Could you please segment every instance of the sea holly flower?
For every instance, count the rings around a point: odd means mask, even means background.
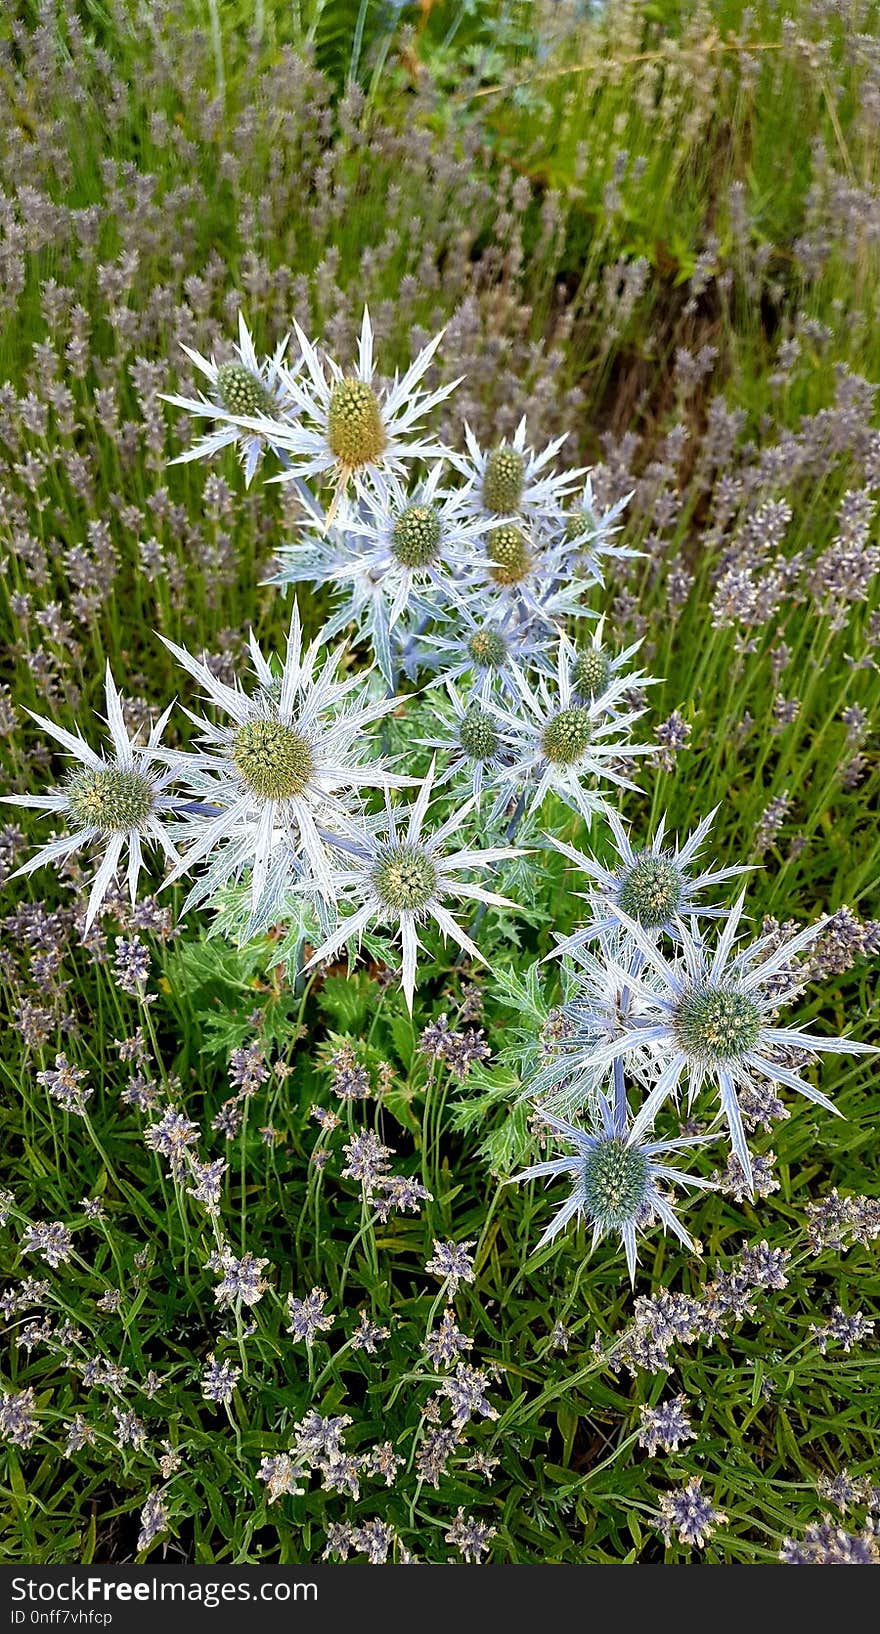
[[[346,854],[331,871],[330,884],[334,897],[357,904],[355,912],[341,917],[336,928],[312,956],[307,969],[334,955],[343,947],[358,945],[367,928],[389,929],[400,939],[403,957],[401,986],[411,1012],[415,988],[420,926],[430,919],[437,925],[444,939],[451,938],[461,949],[480,962],[486,962],[477,946],[458,924],[446,905],[448,899],[506,907],[514,906],[505,898],[459,876],[520,855],[520,849],[508,846],[449,851],[447,844],[473,811],[474,799],[463,802],[434,832],[423,831],[436,775],[433,762],[414,803],[407,809],[395,809],[386,797],[386,819],[380,830],[371,834],[366,827],[350,825],[337,842]]]
[[[475,581],[479,589],[481,610],[488,621],[495,622],[507,615],[522,623],[556,629],[569,619],[582,619],[596,616],[582,602],[590,584],[586,578],[575,574],[575,549],[563,536],[553,536],[533,525],[514,520],[503,522],[489,529],[473,564]]]
[[[713,1183],[663,1161],[667,1154],[706,1144],[707,1136],[689,1136],[663,1141],[643,1142],[627,1119],[601,1095],[597,1102],[597,1118],[590,1128],[579,1127],[549,1114],[543,1114],[544,1121],[573,1152],[532,1165],[510,1181],[517,1184],[539,1177],[570,1176],[573,1189],[541,1236],[536,1252],[556,1237],[573,1218],[583,1219],[591,1230],[593,1251],[607,1234],[617,1234],[623,1246],[631,1279],[634,1283],[637,1260],[637,1235],[658,1220],[692,1251],[696,1245],[679,1220],[670,1201],[658,1182],[705,1190],[713,1189]]]
[[[183,802],[169,792],[176,776],[173,770],[158,770],[154,762],[171,708],[166,710],[151,729],[145,745],[130,736],[124,720],[122,701],[107,663],[105,689],[110,752],[96,753],[78,733],[71,734],[46,718],[31,711],[32,718],[78,762],[62,787],[47,795],[3,795],[5,803],[61,814],[71,832],[44,845],[12,877],[27,875],[47,863],[60,862],[84,846],[104,850],[92,883],[86,909],[85,928],[91,925],[116,876],[124,853],[127,849],[127,880],[132,901],[136,898],[139,877],[144,864],[144,845],[158,845],[174,866],[181,861],[164,822]]]
[[[630,759],[655,752],[652,744],[632,744],[628,734],[630,725],[645,711],[633,711],[619,715],[609,712],[608,703],[618,699],[626,683],[622,679],[611,683],[604,700],[581,701],[574,693],[571,677],[573,647],[567,637],[560,635],[555,680],[537,674],[531,684],[520,670],[515,671],[518,710],[516,714],[491,697],[486,704],[505,728],[511,752],[510,788],[515,793],[528,781],[535,787],[529,811],[537,810],[551,790],[590,823],[596,811],[607,806],[597,787],[604,780],[624,789],[637,787],[621,769]]]
[[[165,750],[164,755],[206,809],[186,825],[190,843],[170,878],[175,879],[213,855],[205,881],[196,887],[195,900],[220,889],[250,865],[252,908],[256,914],[272,868],[279,860],[291,876],[301,873],[306,862],[319,894],[333,894],[326,828],[351,819],[350,797],[365,788],[397,786],[408,781],[391,774],[380,760],[364,760],[364,730],[396,706],[396,699],[369,697],[369,673],[338,677],[342,647],[327,652],[324,631],[304,650],[298,607],[294,602],[283,667],[277,675],[251,634],[250,650],[258,685],[253,693],[217,680],[207,665],[164,637],[165,644],[189,674],[201,684],[207,699],[231,717],[232,724],[220,726],[186,711],[200,729],[204,748],[193,752]]]
[[[351,480],[360,492],[368,479],[404,474],[408,461],[443,459],[448,453],[440,443],[419,429],[426,415],[449,397],[461,381],[457,379],[429,392],[420,386],[442,340],[443,330],[426,345],[402,377],[384,385],[377,380],[373,354],[373,332],[366,306],[360,334],[357,365],[348,373],[310,341],[296,322],[294,326],[302,354],[303,371],[283,370],[285,386],[294,403],[296,418],[278,423],[261,415],[241,420],[244,426],[262,433],[285,453],[289,468],[275,480],[328,475],[339,496]]]
[[[210,456],[228,446],[238,446],[244,470],[246,485],[250,484],[262,455],[271,442],[262,430],[241,427],[241,418],[280,421],[295,407],[287,385],[294,372],[281,368],[289,337],[280,342],[272,357],[260,362],[243,315],[239,313],[239,342],[235,349],[237,359],[218,364],[213,355],[209,359],[186,345],[181,348],[208,382],[210,392],[193,399],[175,394],[160,394],[163,400],[198,418],[209,418],[216,422],[215,429],[195,442],[170,463],[185,463]]]
[[[490,449],[482,449],[468,424],[463,428],[468,455],[452,453],[449,458],[468,483],[466,505],[475,514],[504,521],[516,518],[541,526],[560,521],[566,500],[586,472],[582,468],[558,473],[549,468],[567,438],[567,433],[554,440],[539,453],[526,446],[527,426],[523,416],[511,441],[505,440]]]
[[[680,957],[672,963],[661,951],[654,937],[618,906],[615,913],[652,972],[652,981],[634,976],[633,989],[645,1000],[646,1010],[627,1031],[583,1056],[583,1067],[598,1067],[626,1057],[630,1049],[651,1045],[663,1057],[662,1071],[635,1118],[634,1131],[639,1138],[650,1128],[661,1106],[687,1082],[689,1106],[708,1083],[720,1096],[720,1115],[727,1123],[733,1148],[751,1188],[752,1172],[739,1095],[754,1092],[762,1079],[794,1090],[832,1113],[837,1110],[831,1100],[812,1085],[790,1063],[793,1054],[804,1061],[814,1053],[870,1053],[873,1047],[845,1038],[829,1037],[775,1024],[779,998],[775,978],[822,933],[824,919],[789,937],[766,935],[736,953],[734,949],[744,904],[744,892],[735,905],[712,951],[697,937],[695,924],[677,923]]]
[[[461,599],[475,545],[487,531],[487,523],[467,513],[465,490],[441,491],[442,464],[436,463],[425,478],[409,492],[394,475],[382,480],[375,492],[365,491],[363,505],[348,525],[357,538],[362,558],[374,576],[382,582],[389,600],[389,623],[392,628],[417,594],[424,600],[425,592],[433,590],[438,611],[453,610]]]
[[[307,515],[307,537],[299,543],[283,545],[278,555],[279,570],[270,582],[282,585],[305,583],[329,586],[334,598],[334,609],[323,630],[328,641],[344,631],[355,641],[368,641],[379,669],[389,688],[396,686],[398,644],[393,637],[389,620],[390,586],[364,552],[362,540],[354,525],[367,513],[364,494],[337,498],[329,513],[303,484],[300,498]],[[414,595],[412,604],[419,608],[426,623],[433,613],[427,602],[418,604]]]
[[[304,502],[315,537],[281,549],[275,583],[283,584],[308,580],[332,585],[337,604],[328,627],[332,634],[353,624],[361,638],[368,638],[387,684],[393,685],[398,667],[394,631],[407,614],[417,616],[424,627],[436,618],[456,614],[466,591],[472,549],[482,530],[480,523],[464,515],[457,496],[438,489],[443,467],[438,463],[409,493],[395,477],[384,479],[375,493],[366,488],[353,504],[341,500],[331,524],[321,505],[309,497]]]
[[[446,763],[437,781],[438,788],[448,783],[468,781],[475,800],[478,804],[484,789],[494,787],[509,758],[498,721],[479,697],[463,698],[452,680],[447,679],[445,685],[447,700],[436,710],[431,695],[431,709],[439,718],[440,733],[417,741],[445,753]]]
[[[580,697],[591,700],[604,694],[608,687],[613,674],[611,657],[600,642],[594,640],[587,645],[580,648],[572,662],[572,680],[575,690]]]
[[[623,1075],[623,1060],[594,1062],[595,1052],[603,1045],[632,1033],[639,1020],[650,1013],[650,1005],[643,995],[644,986],[653,980],[642,954],[620,931],[605,930],[597,937],[595,950],[575,942],[565,952],[563,999],[540,1066],[526,1077],[522,1093],[536,1104],[539,1111],[567,1118],[595,1105],[597,1095],[607,1089],[609,1078],[619,1081]],[[633,1045],[625,1058],[626,1074],[647,1093],[656,1079],[663,1061],[656,1044]]]
[[[492,529],[489,535],[488,548],[490,563],[489,572],[494,582],[503,587],[518,585],[530,570],[535,549],[534,543],[520,527],[513,523],[504,523]]]
[[[464,601],[455,611],[455,621],[449,628],[412,638],[405,650],[406,674],[414,675],[424,668],[438,669],[437,677],[426,684],[431,688],[462,679],[475,681],[482,698],[498,689],[516,697],[516,672],[528,665],[539,666],[546,663],[548,641],[547,630],[519,619],[512,607],[473,611]]]
[[[723,906],[707,906],[698,900],[703,889],[749,870],[745,864],[697,872],[692,867],[708,835],[717,810],[716,806],[683,843],[666,843],[666,817],[662,815],[652,838],[645,847],[633,848],[620,816],[609,807],[606,818],[619,859],[615,867],[605,867],[594,858],[549,835],[550,842],[593,882],[588,893],[579,893],[590,907],[587,922],[567,938],[559,938],[547,958],[561,955],[621,926],[617,908],[631,916],[648,933],[678,938],[678,920],[686,916],[725,918],[730,910]]]
[[[604,703],[610,714],[618,709],[623,690],[616,683],[624,683],[626,697],[649,686],[658,685],[659,681],[640,670],[624,673],[625,667],[643,645],[643,637],[614,656],[605,640],[605,615],[598,622],[588,642],[577,642],[570,656],[570,680],[573,693],[579,700]]]
[[[622,530],[618,521],[633,495],[629,494],[603,510],[596,506],[590,475],[582,491],[574,504],[566,509],[564,523],[567,538],[576,543],[580,556],[579,566],[594,583],[605,583],[603,559],[617,560],[634,559],[642,556],[646,553],[613,542],[613,537]]]

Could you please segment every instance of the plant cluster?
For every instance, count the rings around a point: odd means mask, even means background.
[[[878,581],[877,252],[880,73],[875,5],[630,4],[399,8],[265,5],[247,32],[230,5],[206,34],[190,0],[91,6],[44,0],[0,21],[0,628],[0,749],[9,822],[0,828],[0,972],[9,1043],[2,1055],[0,1526],[10,1560],[719,1561],[876,1563],[876,1122],[869,1051],[875,1009]]]

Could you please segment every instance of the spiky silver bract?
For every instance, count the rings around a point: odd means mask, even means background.
[[[456,379],[430,391],[421,386],[444,336],[442,330],[425,346],[401,378],[396,375],[389,384],[379,381],[374,361],[372,324],[365,306],[359,341],[357,362],[347,371],[312,341],[295,321],[294,328],[301,353],[301,368],[296,372],[284,368],[283,381],[293,405],[292,413],[276,423],[266,416],[244,417],[237,423],[264,436],[284,453],[288,467],[276,480],[327,478],[340,495],[351,482],[358,492],[370,483],[387,476],[403,477],[410,462],[445,459],[448,450],[420,427],[427,414],[449,397],[459,383]]]
[[[594,1120],[585,1128],[544,1112],[543,1120],[559,1139],[574,1149],[571,1154],[536,1163],[512,1178],[516,1184],[538,1178],[571,1177],[573,1189],[537,1242],[537,1251],[547,1245],[574,1219],[583,1219],[592,1232],[591,1249],[595,1249],[606,1235],[618,1233],[625,1253],[631,1280],[635,1281],[638,1235],[657,1220],[691,1251],[695,1246],[658,1181],[704,1191],[712,1188],[713,1182],[664,1162],[666,1155],[705,1144],[707,1136],[686,1136],[668,1140],[644,1141],[628,1117],[603,1096],[598,1096]]]
[[[803,1076],[805,1066],[816,1053],[867,1053],[871,1047],[849,1039],[810,1033],[800,1028],[776,1025],[779,996],[776,980],[821,933],[823,920],[781,940],[766,934],[747,946],[736,948],[746,895],[742,892],[713,946],[707,946],[694,921],[677,920],[677,948],[668,956],[649,933],[618,906],[615,915],[644,960],[645,972],[632,976],[632,989],[644,1005],[643,1013],[619,1036],[584,1052],[579,1065],[586,1070],[606,1067],[617,1060],[624,1062],[630,1050],[650,1048],[658,1057],[658,1075],[633,1124],[637,1138],[649,1130],[662,1106],[686,1085],[689,1107],[708,1085],[719,1099],[718,1117],[726,1122],[734,1151],[750,1184],[752,1171],[739,1097],[741,1090],[754,1087],[762,1079],[792,1090],[832,1113],[837,1111],[832,1101]]]
[[[632,743],[628,730],[645,711],[635,709],[621,715],[608,710],[608,701],[618,699],[626,686],[623,680],[611,682],[603,700],[578,698],[573,689],[571,673],[574,649],[565,634],[559,633],[555,676],[533,675],[531,679],[518,669],[514,673],[517,709],[490,698],[487,705],[505,729],[511,749],[510,792],[528,786],[531,796],[529,811],[537,811],[551,790],[590,824],[597,811],[607,809],[602,784],[631,789],[637,787],[622,769],[641,756],[654,753],[655,745]]]
[[[463,426],[467,454],[452,453],[452,461],[468,485],[468,506],[475,513],[501,523],[521,518],[529,525],[561,525],[566,502],[585,473],[583,469],[554,471],[553,462],[567,440],[566,435],[556,438],[539,453],[527,446],[527,422],[522,417],[511,440],[503,440],[492,448],[482,449],[469,424]]]
[[[447,621],[461,607],[474,573],[470,561],[485,527],[463,510],[459,491],[450,493],[440,487],[444,468],[439,461],[409,491],[395,475],[386,476],[337,505],[332,518],[311,495],[301,496],[307,517],[306,536],[301,542],[280,547],[274,583],[323,583],[332,586],[336,604],[328,626],[333,633],[354,628],[360,639],[368,640],[387,684],[394,684],[413,621],[425,628],[432,620]]]
[[[272,423],[281,422],[294,405],[288,385],[295,372],[282,367],[288,343],[288,336],[280,342],[271,358],[259,360],[244,315],[239,313],[239,340],[234,349],[237,361],[218,363],[213,355],[209,359],[185,344],[182,349],[193,364],[208,381],[209,393],[192,399],[178,394],[160,394],[163,400],[197,418],[209,418],[215,421],[215,429],[197,440],[170,463],[179,464],[210,457],[226,447],[235,446],[239,449],[247,486],[252,480],[261,457],[271,442],[265,431],[241,424],[243,419]]]
[[[605,561],[640,559],[645,554],[615,541],[615,537],[621,530],[620,519],[633,496],[630,492],[603,510],[596,504],[591,477],[589,473],[582,491],[575,501],[566,507],[564,525],[568,538],[577,544],[580,555],[579,569],[597,584],[604,584]]]
[[[170,711],[170,705],[152,727],[145,744],[130,736],[124,720],[122,700],[107,662],[105,676],[106,718],[111,752],[96,753],[78,732],[70,733],[42,715],[29,711],[33,719],[73,757],[81,769],[72,771],[64,786],[47,795],[3,795],[5,803],[60,814],[71,832],[44,845],[11,877],[28,875],[48,863],[60,863],[80,848],[103,848],[103,856],[92,881],[85,912],[85,929],[91,925],[117,874],[124,852],[128,850],[127,882],[133,902],[144,863],[144,844],[158,846],[173,866],[180,860],[166,823],[181,803],[170,791],[174,773],[157,769],[156,760]]]
[[[510,756],[499,724],[480,695],[464,697],[454,681],[447,678],[445,688],[446,698],[430,705],[440,731],[418,741],[440,752],[446,760],[436,784],[438,789],[447,784],[467,786],[478,805],[485,790],[492,794],[503,783]]]
[[[585,945],[609,931],[621,929],[618,908],[635,920],[645,932],[677,938],[679,920],[692,916],[725,918],[731,910],[723,905],[706,904],[699,899],[705,890],[749,870],[742,863],[697,872],[693,866],[708,837],[717,809],[711,811],[683,843],[667,840],[665,815],[660,817],[653,835],[644,845],[634,846],[619,814],[609,807],[606,818],[619,860],[613,868],[550,835],[551,843],[592,881],[589,890],[580,894],[589,907],[586,921],[568,937],[559,937],[547,958],[561,955]]]
[[[220,681],[206,664],[164,637],[165,644],[188,674],[199,682],[206,698],[232,720],[223,726],[186,711],[199,730],[202,747],[192,751],[163,751],[168,764],[205,811],[187,822],[186,850],[170,878],[177,878],[204,861],[208,867],[190,895],[189,905],[204,900],[250,868],[252,909],[257,914],[270,880],[277,899],[307,871],[318,896],[333,897],[330,833],[357,816],[360,791],[372,788],[387,789],[408,781],[387,769],[381,758],[366,758],[365,730],[395,707],[396,699],[371,693],[369,671],[339,676],[343,648],[328,649],[324,630],[305,647],[298,608],[294,602],[283,663],[274,669],[252,634],[249,647],[257,685],[250,690]]]
[[[486,962],[478,946],[456,921],[446,905],[447,899],[505,907],[513,906],[512,902],[462,876],[522,854],[513,846],[450,849],[449,843],[471,814],[475,801],[465,801],[433,831],[424,829],[436,775],[433,763],[414,802],[407,808],[396,808],[387,800],[384,823],[375,831],[350,828],[340,840],[340,857],[329,873],[333,897],[355,911],[341,915],[335,928],[311,958],[311,967],[346,947],[358,946],[365,932],[372,927],[387,929],[400,939],[402,950],[402,989],[411,1012],[414,997],[420,925],[432,919],[443,935],[479,962]]]
[[[569,681],[573,695],[580,701],[588,701],[602,705],[609,714],[618,714],[633,707],[633,700],[640,691],[659,684],[659,679],[647,675],[643,670],[626,668],[644,644],[641,638],[618,652],[613,651],[606,633],[606,619],[604,614],[598,621],[587,641],[579,634],[575,645],[569,654]]]
[[[592,947],[574,942],[564,956],[562,1001],[559,1010],[559,1026],[548,1058],[526,1076],[522,1096],[533,1102],[539,1112],[570,1118],[586,1110],[594,1114],[600,1095],[608,1090],[618,1067],[623,1073],[623,1062],[602,1060],[594,1066],[593,1059],[600,1046],[629,1034],[649,1009],[634,979],[641,973],[644,982],[652,979],[641,954],[626,938],[611,930],[596,937]],[[640,1047],[634,1045],[625,1058],[627,1079],[647,1095],[658,1073],[659,1053],[649,1042]]]
[[[457,607],[455,618],[429,633],[416,633],[408,645],[405,667],[408,674],[415,675],[424,670],[435,673],[427,683],[429,688],[461,681],[476,686],[484,699],[497,690],[514,700],[517,696],[516,672],[532,667],[547,668],[553,637],[538,621],[522,620],[511,606],[500,607],[481,595]]]
[[[590,587],[588,579],[575,573],[577,550],[560,530],[552,533],[540,524],[517,519],[492,526],[483,539],[473,565],[473,577],[479,593],[479,605],[486,621],[496,623],[507,617],[524,626],[539,627],[552,636],[568,622],[595,618],[595,612],[584,603]]]

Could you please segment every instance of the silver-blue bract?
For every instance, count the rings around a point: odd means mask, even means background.
[[[714,1189],[711,1181],[683,1171],[663,1160],[666,1154],[703,1145],[709,1137],[700,1135],[646,1142],[639,1138],[625,1108],[601,1095],[597,1097],[595,1118],[589,1127],[581,1127],[545,1113],[544,1120],[562,1141],[574,1148],[573,1152],[531,1166],[512,1179],[519,1183],[539,1177],[569,1176],[574,1184],[571,1192],[539,1239],[538,1250],[554,1239],[573,1218],[583,1219],[592,1230],[592,1250],[609,1234],[617,1233],[624,1248],[630,1275],[634,1282],[637,1259],[637,1237],[657,1220],[691,1250],[696,1246],[674,1211],[673,1205],[658,1183],[677,1184],[699,1190]]]
[[[183,802],[172,794],[173,772],[160,770],[154,762],[160,757],[160,740],[172,708],[168,707],[152,727],[145,744],[130,736],[124,720],[122,702],[108,663],[105,676],[106,722],[110,736],[110,753],[95,753],[78,732],[74,735],[42,716],[29,711],[33,719],[79,763],[63,787],[47,795],[2,795],[3,802],[64,816],[71,832],[42,846],[12,877],[27,875],[47,863],[61,863],[82,847],[103,848],[103,855],[93,879],[86,908],[85,929],[90,926],[114,880],[127,847],[127,881],[133,902],[144,861],[144,845],[158,845],[170,863],[179,864],[179,857],[165,824]]]
[[[823,919],[782,940],[770,933],[736,952],[737,934],[745,906],[742,892],[713,948],[702,939],[695,920],[677,922],[677,955],[666,956],[652,936],[618,907],[615,915],[641,953],[650,973],[633,978],[633,990],[644,1002],[645,1009],[621,1035],[584,1054],[584,1069],[625,1060],[631,1051],[649,1046],[658,1054],[658,1075],[636,1118],[633,1131],[638,1139],[651,1128],[662,1105],[686,1083],[690,1107],[705,1086],[712,1085],[719,1097],[718,1117],[726,1122],[734,1150],[751,1185],[752,1169],[738,1093],[762,1078],[797,1092],[829,1112],[837,1112],[832,1101],[802,1076],[810,1057],[817,1053],[866,1053],[873,1048],[846,1038],[824,1036],[775,1024],[779,995],[777,979],[822,932]]]
[[[683,844],[667,839],[665,816],[661,817],[651,840],[641,847],[634,846],[619,815],[609,807],[606,816],[619,860],[613,868],[551,836],[551,843],[591,880],[590,889],[582,894],[590,909],[586,922],[568,937],[558,939],[548,958],[561,955],[588,944],[606,932],[620,929],[620,908],[638,922],[642,930],[655,936],[662,932],[676,940],[678,921],[691,915],[725,919],[730,911],[727,906],[707,905],[700,898],[705,889],[747,871],[747,864],[699,871],[693,866],[704,844],[717,811],[717,806],[704,818]]]

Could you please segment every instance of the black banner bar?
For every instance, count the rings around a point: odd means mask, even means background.
[[[578,1608],[586,1625],[605,1614],[630,1618],[642,1611],[653,1619],[665,1606],[671,1619],[692,1613],[713,1616],[719,1584],[711,1571],[665,1566],[619,1568],[600,1566],[383,1566],[321,1564],[301,1567],[0,1567],[0,1632],[46,1629],[111,1631],[115,1634],[192,1634],[193,1630],[257,1629],[260,1634],[292,1629],[337,1631],[347,1611],[362,1629],[366,1613],[386,1634],[398,1627],[410,1630],[449,1614],[464,1622],[509,1619],[510,1629],[545,1623],[549,1614],[569,1615]],[[778,1595],[790,1619],[800,1601],[813,1612],[832,1598],[852,1603],[858,1585],[791,1572],[787,1567],[725,1566],[724,1599],[732,1613],[738,1602],[751,1617],[757,1588],[766,1614]]]

